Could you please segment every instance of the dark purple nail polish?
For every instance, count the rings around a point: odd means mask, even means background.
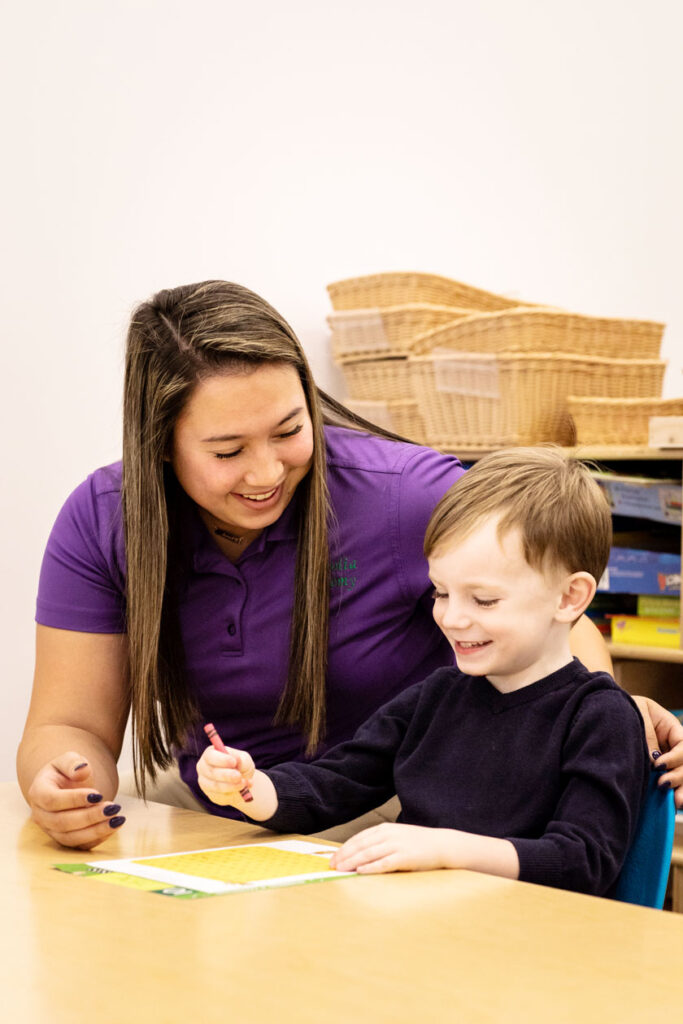
[[[87,801],[93,804],[99,803],[103,799],[102,794],[95,793],[87,794]]]
[[[671,780],[662,780],[658,783],[658,787],[661,789],[670,789],[672,785],[670,781]]]
[[[72,770],[75,771],[79,770],[87,766],[88,762],[84,762],[75,766]]]
[[[655,750],[651,752],[651,756],[654,760],[658,759],[661,756],[661,752],[659,750]]]
[[[103,808],[103,814],[109,817],[116,814],[121,810],[121,806],[117,804],[109,804]]]
[[[668,770],[668,766],[664,763],[660,763],[658,762],[653,766],[653,770],[658,772],[662,772]]]
[[[117,816],[119,817],[114,817],[109,820],[110,827],[114,829],[120,827],[124,823],[126,819],[122,816]]]

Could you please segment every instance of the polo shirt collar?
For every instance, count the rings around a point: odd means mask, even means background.
[[[240,556],[237,563],[233,563],[223,555],[213,540],[194,503],[187,503],[186,518],[184,525],[193,550],[193,567],[196,572],[232,575],[241,562],[264,551],[266,544],[293,540],[296,541],[298,534],[298,511],[300,496],[298,489],[283,513],[276,522],[264,529],[261,533]]]

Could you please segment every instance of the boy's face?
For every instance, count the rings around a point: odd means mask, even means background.
[[[506,692],[534,682],[570,662],[568,622],[560,622],[555,617],[562,603],[563,587],[569,574],[562,569],[540,572],[529,565],[524,556],[520,531],[515,528],[499,539],[497,535],[498,517],[491,517],[462,540],[446,541],[429,559],[430,577],[435,587],[434,618],[454,649],[458,668],[465,674],[486,676],[500,690]]]

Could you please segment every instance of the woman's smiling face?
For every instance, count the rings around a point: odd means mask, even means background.
[[[296,370],[290,364],[260,364],[256,369],[236,374],[217,374],[203,380],[197,385],[174,426],[170,459],[178,481],[188,495],[199,507],[205,521],[213,528],[219,527],[250,540],[280,517],[290,501],[298,485],[310,469],[313,453],[313,429],[302,385]]]

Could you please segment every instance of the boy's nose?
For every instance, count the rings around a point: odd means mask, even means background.
[[[450,629],[467,629],[471,624],[471,617],[461,608],[449,605],[444,616],[444,625]]]

